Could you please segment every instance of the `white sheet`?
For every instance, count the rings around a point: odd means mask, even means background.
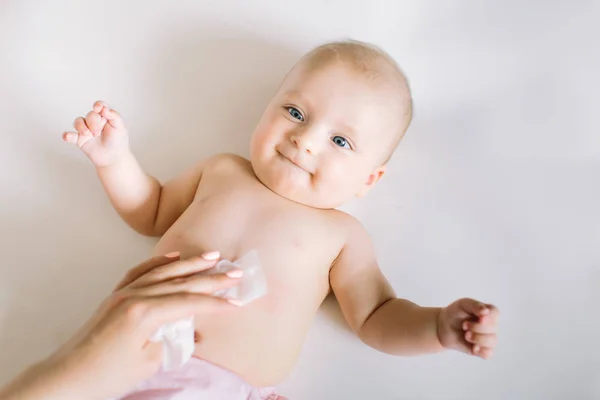
[[[345,208],[360,218],[374,238],[382,268],[400,295],[424,305],[446,304],[461,296],[473,296],[497,304],[502,311],[499,349],[494,360],[487,362],[453,353],[417,358],[392,358],[365,347],[346,331],[334,306],[324,307],[311,331],[296,368],[280,390],[292,399],[590,399],[600,397],[599,337],[600,273],[600,190],[599,55],[596,40],[600,35],[598,2],[392,1],[372,0],[213,2],[124,2],[36,1],[4,1],[0,7],[0,232],[2,255],[0,287],[0,383],[62,342],[82,322],[128,268],[147,256],[154,242],[130,231],[111,209],[89,164],[77,150],[62,143],[59,135],[97,99],[104,99],[123,113],[130,131],[134,150],[148,171],[162,178],[170,177],[201,157],[217,151],[246,152],[249,134],[281,77],[300,54],[322,41],[350,36],[379,43],[396,57],[412,81],[416,117],[386,176],[370,197]]]

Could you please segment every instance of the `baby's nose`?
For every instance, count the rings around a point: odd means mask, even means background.
[[[308,130],[301,132],[296,132],[291,136],[291,140],[298,149],[309,154],[314,154],[317,152],[319,143],[318,142],[318,135],[313,132]]]

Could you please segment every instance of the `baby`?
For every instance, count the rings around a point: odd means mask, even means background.
[[[496,343],[497,309],[492,305],[464,298],[442,308],[422,307],[398,297],[379,269],[370,235],[354,217],[335,209],[354,196],[364,196],[385,175],[387,163],[412,119],[412,100],[407,80],[393,59],[376,46],[356,41],[327,43],[307,53],[288,73],[257,124],[250,141],[250,160],[233,154],[219,154],[201,161],[174,179],[163,184],[144,172],[129,149],[127,131],[119,114],[103,102],[96,102],[87,116],[75,119],[75,132],[64,132],[63,139],[78,146],[91,160],[114,208],[127,223],[140,234],[161,237],[154,251],[157,255],[179,250],[184,258],[216,250],[223,259],[234,260],[255,249],[259,255],[268,284],[268,294],[231,312],[195,319],[196,330],[200,335],[194,354],[206,367],[227,371],[255,390],[282,382],[293,366],[312,321],[324,298],[332,291],[350,328],[369,346],[392,355],[414,355],[453,349],[486,359],[491,357]]]

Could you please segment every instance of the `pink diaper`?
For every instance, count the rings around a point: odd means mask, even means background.
[[[277,395],[274,388],[256,388],[247,383],[238,375],[200,359],[192,357],[184,366],[177,370],[166,372],[161,371],[149,380],[143,382],[130,392],[119,398],[121,400],[186,400],[190,399],[199,400],[284,400],[285,398]]]

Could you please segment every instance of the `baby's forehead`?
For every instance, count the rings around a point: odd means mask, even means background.
[[[388,123],[397,124],[399,116],[407,112],[404,99],[407,95],[397,93],[401,89],[382,74],[367,76],[340,63],[313,68],[302,68],[290,74],[282,87],[281,95],[285,101],[298,102],[312,112],[333,117],[337,115],[346,119],[347,123],[355,125]]]
[[[294,69],[286,78],[282,86],[284,95],[300,97],[319,96],[326,99],[341,96],[348,99],[353,99],[366,101],[373,98],[390,100],[396,98],[406,98],[408,94],[401,85],[397,84],[388,74],[378,73],[367,73],[363,71],[357,71],[340,62],[337,62],[317,67],[306,67],[301,65]]]

